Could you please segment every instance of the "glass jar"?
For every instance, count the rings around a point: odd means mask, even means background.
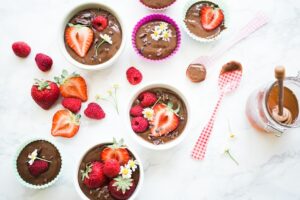
[[[287,97],[292,97],[293,101],[288,102],[293,102],[292,106],[287,104],[286,100],[287,98],[284,99],[284,106],[288,107],[294,117],[292,124],[286,124],[278,122],[274,120],[271,113],[270,104],[278,103],[274,99],[274,88],[278,87],[277,85],[277,81],[270,84],[265,85],[256,90],[249,96],[246,107],[246,114],[249,121],[252,126],[258,130],[261,131],[275,134],[276,136],[280,136],[284,133],[290,129],[295,128],[300,126],[299,108],[300,106],[300,73],[299,71],[298,76],[294,77],[288,77],[283,80],[284,84],[285,90],[284,94],[286,95],[286,91],[288,92]],[[269,99],[273,96],[273,100]]]

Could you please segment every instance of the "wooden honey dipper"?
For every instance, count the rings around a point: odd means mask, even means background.
[[[285,68],[282,66],[277,66],[275,69],[275,78],[277,79],[279,92],[278,93],[278,113],[281,117],[283,114],[283,110],[284,94],[284,88],[283,81],[285,77]]]

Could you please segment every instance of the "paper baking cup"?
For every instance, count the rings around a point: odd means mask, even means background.
[[[31,139],[26,142],[22,145],[21,145],[17,151],[13,160],[14,173],[15,173],[17,179],[20,183],[26,187],[33,189],[44,189],[52,185],[57,181],[61,174],[63,165],[63,158],[61,153],[59,150],[56,145],[55,145],[51,142],[45,139],[39,138],[35,139]],[[60,155],[61,159],[61,168],[59,172],[55,178],[51,181],[45,184],[41,185],[34,185],[27,182],[23,180],[21,176],[19,174],[17,168],[17,160],[19,155],[24,148],[30,143],[39,140],[46,141],[50,143],[56,147]]]
[[[167,9],[176,2],[176,0],[170,4],[166,6],[159,8],[155,8],[147,6],[149,5],[143,4],[145,3],[141,0],[140,1],[140,3],[144,6],[150,10],[154,12],[158,12],[165,11]]]
[[[186,14],[189,8],[195,3],[205,1],[203,0],[189,0],[185,5],[183,10],[181,24],[182,22],[182,26],[185,31],[190,37],[199,42],[205,43],[210,42],[212,42],[218,40],[222,37],[223,37],[224,33],[228,28],[227,27],[229,19],[227,11],[227,8],[225,4],[223,1],[217,0],[209,0],[209,2],[211,2],[219,6],[223,11],[224,17],[224,21],[226,29],[219,33],[219,34],[212,38],[202,38],[198,36],[191,32],[190,31],[184,21],[185,19]]]
[[[171,57],[172,56],[178,51],[180,46],[181,40],[181,33],[179,27],[174,20],[167,16],[163,14],[153,14],[146,16],[143,18],[136,24],[132,33],[132,43],[133,47],[137,54],[146,59],[146,60],[155,61],[161,61]],[[168,56],[160,59],[151,59],[144,56],[140,53],[136,45],[136,35],[140,27],[145,24],[152,21],[157,21],[157,20],[166,22],[170,24],[175,28],[177,35],[177,45],[173,52]]]

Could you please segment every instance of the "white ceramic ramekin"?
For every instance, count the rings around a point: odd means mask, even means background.
[[[131,97],[124,114],[125,114],[125,119],[126,126],[130,135],[137,143],[146,148],[152,150],[166,150],[174,147],[180,144],[188,134],[190,124],[189,122],[190,107],[188,102],[186,98],[182,92],[178,89],[168,84],[164,83],[152,83],[141,87],[135,91]],[[134,101],[138,96],[140,94],[145,91],[152,89],[153,88],[165,88],[170,90],[174,92],[181,98],[185,105],[187,110],[187,122],[185,127],[182,133],[176,138],[168,143],[156,145],[149,142],[145,140],[132,130],[131,126],[130,111],[131,106]]]
[[[85,3],[78,5],[72,9],[71,10],[64,18],[60,28],[59,35],[59,45],[62,52],[62,53],[67,60],[69,62],[80,69],[87,70],[91,71],[104,69],[112,66],[112,65],[119,57],[124,49],[126,42],[126,32],[125,30],[123,21],[119,14],[113,9],[110,7],[108,5],[96,2],[93,2],[89,3]],[[73,16],[77,13],[81,11],[90,8],[101,8],[111,13],[116,17],[120,24],[122,31],[122,40],[120,48],[112,58],[105,62],[97,65],[88,65],[80,63],[70,56],[66,49],[65,45],[64,36],[65,28],[67,24]]]
[[[96,144],[89,148],[85,150],[83,154],[80,157],[80,158],[77,163],[74,178],[74,182],[75,188],[77,192],[81,199],[86,200],[88,200],[88,198],[82,191],[79,185],[78,180],[78,172],[80,169],[80,165],[83,158],[88,151],[93,148],[99,145],[104,144],[109,144],[113,142],[111,141],[104,141],[106,142]],[[140,173],[139,181],[136,187],[134,192],[128,200],[134,200],[137,196],[143,184],[144,178],[144,172],[142,163],[140,158],[136,152],[135,151],[135,150],[130,147],[126,146],[127,149],[132,153],[137,161],[138,161]],[[125,144],[126,145],[126,141]]]

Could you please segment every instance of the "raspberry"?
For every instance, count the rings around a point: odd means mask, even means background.
[[[142,114],[143,110],[143,107],[140,105],[137,105],[133,106],[130,110],[130,115],[135,117],[144,115]]]
[[[62,105],[69,110],[74,113],[77,113],[81,108],[81,103],[82,103],[80,99],[74,98],[64,98],[62,101]]]
[[[32,163],[33,164],[28,166],[28,167],[30,174],[36,177],[45,172],[48,170],[49,164],[48,162],[41,160],[36,160]]]
[[[148,121],[145,118],[141,117],[134,117],[136,118],[132,118],[131,123],[132,128],[134,132],[139,133],[141,133],[147,130],[149,125]]]
[[[153,105],[157,100],[157,98],[155,94],[151,92],[143,92],[143,93],[139,95],[138,99],[141,101],[141,105],[144,107],[148,107]]]
[[[85,109],[84,113],[88,118],[95,119],[99,120],[105,118],[105,113],[101,107],[96,103],[89,103],[87,108]]]
[[[42,53],[38,53],[35,58],[36,63],[39,69],[44,72],[49,71],[51,69],[53,62],[51,58],[51,57],[48,56]]]
[[[92,26],[98,31],[100,32],[104,30],[107,27],[108,23],[107,18],[106,18],[103,16],[98,16],[94,18],[93,18],[92,22]]]
[[[143,77],[140,71],[134,67],[129,67],[131,68],[127,69],[126,73],[127,79],[128,80],[130,84],[135,85],[139,84],[142,80]]]
[[[16,56],[24,58],[28,56],[30,54],[31,50],[30,46],[27,43],[23,42],[19,41],[21,42],[16,42],[12,44],[12,48],[14,53],[15,53]]]
[[[106,161],[103,168],[103,172],[107,177],[112,178],[116,177],[119,174],[120,170],[120,166],[119,162],[115,159],[111,159]]]

